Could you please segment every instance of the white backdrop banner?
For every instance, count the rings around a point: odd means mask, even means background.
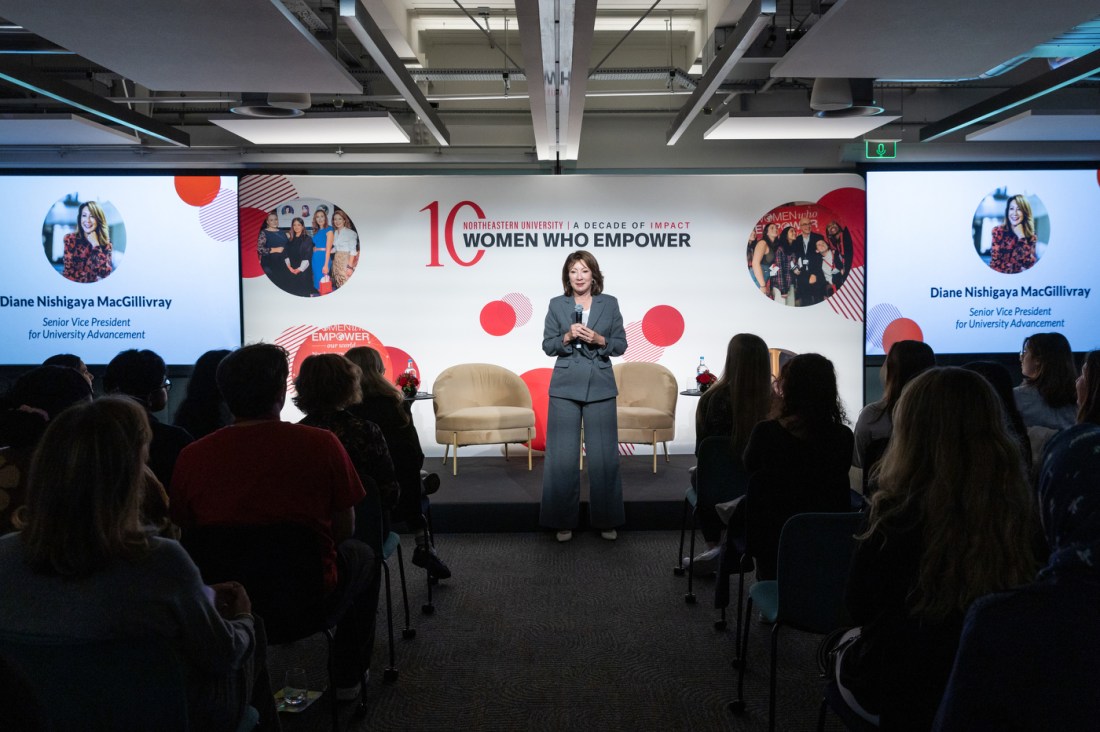
[[[862,401],[864,195],[862,178],[848,174],[829,175],[557,177],[497,176],[389,177],[247,176],[240,183],[240,208],[245,342],[277,342],[291,351],[294,371],[305,356],[370,344],[389,360],[388,375],[397,376],[411,358],[428,392],[440,371],[459,363],[488,362],[513,370],[529,384],[541,428],[545,423],[546,390],[553,361],[540,350],[547,300],[562,293],[562,267],[567,254],[582,248],[595,256],[605,277],[605,292],[618,298],[626,326],[629,348],[619,360],[658,362],[673,371],[682,390],[692,387],[700,355],[717,375],[722,370],[727,342],[736,332],[756,332],[774,349],[825,354],[836,366],[842,398],[853,421]],[[768,298],[754,281],[750,257],[763,237],[793,239],[808,222],[808,249],[835,266],[820,280]],[[673,453],[693,451],[696,398],[679,396]],[[427,454],[438,455],[432,409],[424,402],[412,409]],[[463,448],[463,454],[499,454],[499,446]],[[325,259],[330,237],[344,256]],[[297,419],[300,415],[288,404],[284,418]]]

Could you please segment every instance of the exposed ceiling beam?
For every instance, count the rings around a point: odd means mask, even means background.
[[[0,57],[0,80],[49,98],[83,111],[114,124],[120,125],[164,142],[181,147],[187,147],[191,144],[189,135],[173,127],[131,110],[126,107],[107,101],[94,94],[57,79],[34,68]]]
[[[396,88],[440,146],[450,146],[450,136],[445,124],[417,86],[415,81],[386,39],[383,32],[358,0],[340,0],[340,14],[349,29],[363,46],[387,78]]]
[[[762,0],[751,0],[740,21],[726,38],[725,43],[698,83],[693,94],[682,107],[666,133],[666,144],[674,146],[709,100],[715,95],[734,67],[744,55],[758,35],[770,23],[770,15],[763,13]],[[774,14],[775,0],[769,0],[769,11]]]
[[[924,127],[920,131],[920,142],[931,141],[1025,104],[1047,94],[1075,83],[1100,72],[1100,49],[1085,55],[981,102]]]

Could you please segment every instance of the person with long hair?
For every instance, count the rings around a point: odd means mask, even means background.
[[[331,431],[347,451],[368,495],[356,507],[356,537],[380,553],[383,522],[382,508],[392,505],[396,500],[399,489],[385,438],[377,425],[360,419],[347,411],[347,407],[361,400],[360,379],[362,370],[339,353],[313,354],[302,361],[295,383],[296,393],[294,403],[306,416],[298,423]]]
[[[333,252],[331,274],[335,288],[342,287],[355,270],[359,259],[359,242],[357,233],[353,224],[347,214],[342,209],[336,208],[332,216],[333,228],[332,250]]]
[[[232,423],[232,417],[218,388],[216,378],[217,367],[230,352],[224,348],[205,352],[197,359],[188,383],[185,397],[178,407],[174,417],[174,424],[186,430],[195,440]]]
[[[1100,351],[1093,351],[1088,353],[1082,366],[1081,372],[1075,383],[1078,409],[1076,420],[1078,424],[1087,423],[1100,424]]]
[[[1023,382],[1014,389],[1015,401],[1027,427],[1043,427],[1053,430],[1063,429],[1075,423],[1077,398],[1075,382],[1077,374],[1069,341],[1060,332],[1035,333],[1024,340],[1020,356],[1020,360]]]
[[[960,730],[1058,730],[1064,732],[1095,730],[1100,716],[1100,663],[1100,623],[1096,622],[1100,595],[1100,426],[1089,423],[1068,428],[1051,439],[1043,461],[1038,488],[1041,523],[1049,549],[1049,557],[1033,582],[1017,589],[1000,592],[976,600],[967,613],[954,666],[937,714],[935,729],[941,732]]]
[[[625,522],[617,437],[616,386],[610,358],[624,354],[628,344],[617,299],[603,292],[604,277],[594,256],[586,251],[575,251],[566,257],[561,276],[564,294],[551,299],[544,323],[543,352],[556,359],[550,384],[540,524],[555,530],[558,541],[569,541],[579,521],[580,475],[578,456],[582,425],[588,465],[590,494],[589,520],[607,541],[617,539],[616,527]]]
[[[772,393],[769,350],[764,340],[754,334],[742,333],[732,337],[728,344],[723,372],[718,380],[700,398],[696,411],[696,455],[703,440],[708,437],[729,435],[732,454],[740,458],[755,425],[766,418],[770,409]],[[720,557],[723,523],[713,507],[703,510],[697,506],[696,515],[707,548],[693,559],[693,572],[706,572],[716,568]],[[694,468],[690,478],[695,485]]]
[[[333,236],[333,228],[329,225],[327,210],[318,207],[313,216],[312,240],[313,246],[311,259],[313,274],[312,286],[315,291],[319,291],[322,278],[329,275],[329,266],[332,258]]]
[[[936,365],[934,352],[925,342],[904,339],[892,345],[881,369],[884,391],[882,398],[865,406],[858,416],[854,430],[855,446],[852,463],[856,467],[868,470],[873,467],[867,459],[868,448],[873,441],[889,439],[892,431],[892,413],[906,384],[921,372]]]
[[[786,249],[780,243],[778,225],[773,222],[766,225],[763,237],[757,241],[753,250],[751,271],[755,282],[765,296],[778,301],[791,300],[787,304],[793,304],[793,296],[789,257]]]
[[[79,205],[77,228],[76,232],[65,235],[64,240],[62,276],[72,281],[82,283],[93,283],[109,276],[113,271],[113,251],[106,214],[96,201],[89,201]]]
[[[894,411],[894,433],[879,466],[877,491],[873,495],[865,529],[860,534],[846,590],[846,605],[857,626],[840,641],[836,672],[842,697],[856,713],[886,729],[929,729],[944,689],[958,645],[963,616],[976,598],[1030,581],[1037,567],[1034,541],[1038,530],[1035,507],[1016,441],[1008,431],[1001,404],[989,383],[978,374],[961,368],[931,368],[909,382]]]
[[[263,637],[256,632],[246,589],[233,581],[205,588],[198,569],[177,542],[150,535],[141,524],[140,511],[144,489],[144,465],[151,435],[144,409],[127,397],[108,397],[70,407],[50,422],[31,466],[23,531],[0,538],[0,631],[77,640],[161,637],[176,645],[189,674],[188,722],[194,729],[235,730],[247,703],[251,703],[273,729],[279,728],[262,653]]]
[[[388,446],[400,492],[390,514],[395,522],[402,522],[415,536],[416,547],[411,561],[439,580],[451,578],[451,570],[437,554],[433,535],[429,532],[425,512],[429,510],[429,495],[437,490],[440,482],[437,474],[423,471],[424,455],[418,434],[402,392],[385,376],[385,365],[381,356],[375,349],[363,346],[350,349],[344,356],[360,368],[361,401],[346,408],[351,414],[375,424],[380,428]]]
[[[1012,274],[1021,272],[1033,267],[1037,260],[1036,251],[1037,237],[1032,209],[1025,196],[1017,194],[1007,199],[1003,225],[993,227],[992,236],[990,267],[998,272]]]
[[[292,221],[289,237],[285,249],[284,263],[289,273],[286,289],[293,294],[306,297],[316,294],[312,276],[309,271],[313,254],[313,241],[307,233],[303,219],[296,216]]]
[[[750,488],[746,498],[747,542],[755,562],[758,579],[774,579],[780,533],[787,518],[797,513],[821,511],[843,511],[850,507],[849,467],[853,448],[853,432],[847,427],[832,362],[819,353],[798,354],[783,366],[775,386],[777,395],[770,419],[760,422],[752,429],[743,455],[744,465],[750,476]]]
[[[827,226],[825,235],[829,248],[840,254],[840,260],[841,272],[834,277],[833,284],[839,290],[851,269],[854,252],[854,244],[850,231],[835,220],[831,220]]]
[[[1024,424],[1022,416],[1016,406],[1013,394],[1012,377],[1007,367],[1002,364],[992,361],[979,360],[964,364],[963,368],[973,371],[983,376],[993,388],[1004,409],[1009,429],[1019,444],[1025,464],[1029,470],[1035,461],[1027,429]]]

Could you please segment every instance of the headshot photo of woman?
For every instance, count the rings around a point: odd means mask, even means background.
[[[794,293],[790,270],[788,253],[780,243],[778,223],[770,223],[765,227],[763,237],[757,242],[753,253],[751,273],[757,286],[765,296],[793,307],[794,301]]]
[[[331,273],[334,288],[342,287],[347,281],[355,270],[359,259],[359,240],[353,224],[345,212],[338,208],[333,211],[332,221],[333,225]],[[330,264],[326,260],[326,267]]]
[[[993,229],[991,252],[990,267],[996,271],[1009,274],[1019,273],[1032,267],[1037,262],[1036,251],[1037,238],[1033,214],[1030,205],[1023,195],[1016,195],[1009,198],[1005,209],[1004,224]]]
[[[286,247],[283,263],[288,272],[287,291],[303,297],[310,297],[316,293],[310,268],[313,251],[313,241],[307,233],[303,219],[299,217],[295,217],[292,222],[290,235]]]
[[[82,283],[93,283],[105,278],[113,272],[113,252],[107,218],[101,206],[92,200],[79,205],[76,232],[65,235],[62,275],[72,281]]]
[[[540,525],[556,530],[558,542],[569,541],[579,521],[580,493],[579,449],[582,423],[590,490],[589,522],[607,540],[617,539],[616,528],[625,522],[619,459],[616,403],[617,389],[610,358],[624,354],[627,348],[626,333],[616,298],[603,293],[604,278],[595,257],[585,250],[569,254],[562,269],[563,295],[551,298],[544,324],[543,351],[556,359],[550,383]]]
[[[311,261],[313,269],[312,279],[313,289],[319,292],[322,277],[329,275],[329,266],[331,258],[333,239],[333,228],[329,226],[327,212],[320,208],[314,212],[312,240],[313,244]]]

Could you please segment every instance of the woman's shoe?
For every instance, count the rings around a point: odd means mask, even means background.
[[[561,530],[556,533],[556,538],[558,542],[569,542],[572,538],[572,530]]]
[[[416,547],[413,552],[412,563],[416,566],[423,568],[432,576],[438,579],[449,579],[452,573],[442,560],[437,556],[434,547],[421,546]]]
[[[601,531],[601,537],[606,540],[613,541],[617,540],[617,531],[614,529],[609,529]]]
[[[693,574],[708,574],[717,571],[719,565],[721,552],[721,547],[714,547],[703,552],[697,555],[691,563]],[[683,557],[683,564],[686,568],[690,562],[690,557]]]

